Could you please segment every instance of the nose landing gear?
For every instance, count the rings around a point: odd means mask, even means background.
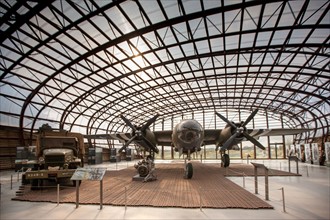
[[[188,164],[187,162],[185,166],[184,177],[186,179],[191,179],[193,175],[193,167],[191,162],[189,160]]]
[[[184,176],[185,179],[191,179],[193,175],[193,166],[191,162],[189,161],[191,160],[190,155],[190,150],[187,155],[187,158],[185,158]],[[188,163],[187,161],[188,159]]]

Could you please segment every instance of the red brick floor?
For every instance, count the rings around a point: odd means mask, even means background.
[[[194,170],[194,174],[193,178],[188,180],[183,178],[183,163],[157,164],[155,173],[157,176],[157,181],[143,183],[138,181],[132,181],[132,177],[136,174],[136,170],[132,167],[118,171],[107,171],[103,180],[103,205],[134,206],[174,207],[193,208],[197,208],[201,207],[208,208],[237,208],[252,209],[273,208],[271,205],[226,178],[226,174],[243,172],[247,175],[253,173],[253,165],[233,164],[227,171],[218,164],[204,164],[197,162],[193,162]],[[100,204],[100,181],[82,181],[79,191],[79,204]],[[57,192],[56,187],[49,187],[42,190],[32,191],[27,188],[24,195],[12,199],[15,200],[32,201],[57,202]],[[76,192],[75,187],[67,187],[61,186],[60,193],[60,203],[76,203]],[[270,175],[277,174],[274,170]]]

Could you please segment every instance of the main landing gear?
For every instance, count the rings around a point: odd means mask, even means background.
[[[221,158],[222,164],[224,167],[228,167],[230,164],[230,160],[229,155],[224,152],[226,151],[220,151]]]

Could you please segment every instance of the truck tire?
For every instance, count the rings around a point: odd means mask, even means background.
[[[31,182],[31,190],[40,190],[42,188],[43,184],[43,180],[39,179],[32,179]]]

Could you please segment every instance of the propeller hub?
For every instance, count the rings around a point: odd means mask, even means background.
[[[136,137],[138,137],[138,138],[142,136],[142,131],[140,130],[136,130],[135,133]]]
[[[238,127],[236,130],[236,131],[238,134],[242,134],[244,132],[245,128],[243,127]]]

